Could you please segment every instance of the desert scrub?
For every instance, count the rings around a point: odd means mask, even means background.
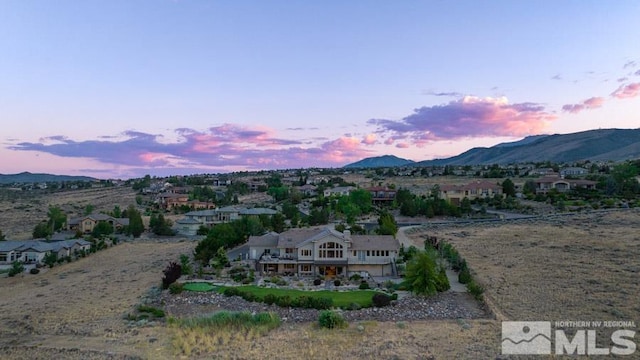
[[[137,309],[139,313],[147,313],[157,318],[161,318],[165,317],[165,312],[161,309],[152,306],[144,305],[139,305]]]
[[[220,350],[226,350],[231,347],[240,348],[249,347],[254,340],[280,325],[281,319],[277,314],[269,312],[260,313],[253,315],[248,312],[236,312],[222,311],[208,316],[185,319],[170,318],[168,322],[173,333],[171,344],[176,354],[189,356],[196,355],[210,354]]]

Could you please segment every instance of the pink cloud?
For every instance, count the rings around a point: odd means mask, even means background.
[[[411,146],[407,143],[401,142],[403,143],[400,143],[396,144],[396,148],[402,148],[400,149],[408,148]]]
[[[610,95],[614,97],[620,99],[632,98],[637,96],[640,95],[640,82],[638,83],[633,83],[621,86]]]
[[[457,139],[478,137],[523,136],[541,133],[557,116],[546,111],[542,105],[531,103],[522,103],[510,104],[506,97],[494,98],[482,98],[471,96],[466,97],[445,104],[415,109],[414,113],[400,120],[375,119],[369,120],[370,124],[378,125],[378,134],[388,134],[392,137],[407,136],[417,143],[448,139]]]
[[[375,134],[367,134],[362,141],[363,144],[368,145],[373,145],[377,143],[377,135]]]
[[[605,99],[601,97],[593,97],[586,100],[579,104],[567,104],[562,107],[562,110],[569,113],[576,114],[584,110],[589,109],[594,109],[599,108],[604,104]]]

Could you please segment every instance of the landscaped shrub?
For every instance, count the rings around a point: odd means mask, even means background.
[[[359,303],[353,302],[352,304],[351,302],[347,308],[347,310],[357,310],[361,309],[361,307]]]
[[[476,300],[481,301],[482,301],[483,297],[484,288],[480,285],[476,284],[473,280],[467,284],[466,285],[467,289],[471,295],[473,295]]]
[[[334,286],[336,286],[336,287],[341,285],[341,281],[339,279],[335,279],[334,282]]]
[[[266,294],[263,299],[264,303],[268,304],[269,305],[276,303],[278,299],[278,296],[273,294]]]
[[[234,296],[240,296],[241,292],[238,288],[234,287],[229,287],[225,289],[224,289],[223,293],[224,295],[229,297]]]
[[[183,284],[178,282],[175,282],[169,285],[169,292],[172,294],[178,294],[182,293],[184,289]]]
[[[458,281],[462,284],[467,284],[471,282],[472,280],[471,274],[469,269],[467,268],[465,268],[460,271],[458,275]]]
[[[314,279],[313,283],[315,286],[319,286],[322,282],[322,280],[317,278],[315,279]]]
[[[354,273],[356,274],[351,275],[351,277],[349,277],[349,280],[354,281],[358,281],[362,279],[362,276],[360,274]]]
[[[398,295],[397,293],[393,293],[391,296],[391,300],[396,300],[398,299]]]
[[[444,267],[441,267],[438,273],[435,283],[436,290],[439,292],[442,292],[450,289],[450,284]]]
[[[292,300],[290,296],[278,296],[276,300],[275,304],[281,307],[290,307],[292,304]]]
[[[31,270],[30,268],[30,274],[37,274],[41,271],[40,270],[36,268],[32,268]]]
[[[377,293],[372,296],[372,302],[375,307],[384,307],[389,305],[391,301],[391,297],[383,293]]]
[[[163,289],[167,289],[169,286],[180,278],[182,270],[180,265],[175,262],[171,262],[163,272],[164,276],[162,280],[162,285]]]
[[[370,288],[369,283],[363,280],[360,284],[359,287],[360,291],[361,290],[371,289]]]
[[[318,320],[320,327],[331,329],[338,328],[343,328],[347,326],[347,324],[342,315],[336,312],[328,310],[325,310],[320,312]]]
[[[16,275],[20,274],[24,272],[24,265],[21,263],[23,262],[15,261],[12,264],[12,266],[9,271],[8,274],[9,277],[12,277]]]

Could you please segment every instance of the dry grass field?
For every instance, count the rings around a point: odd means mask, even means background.
[[[284,324],[264,337],[246,333],[209,333],[205,336],[197,331],[185,331],[160,322],[150,326],[130,326],[124,317],[131,312],[152,287],[158,285],[164,268],[169,261],[193,250],[195,243],[183,241],[137,241],[120,244],[75,262],[58,266],[35,275],[26,274],[13,278],[0,278],[0,354],[3,359],[126,359],[130,358],[157,359],[191,358],[255,359],[494,359],[500,356],[500,320],[633,320],[640,324],[640,303],[636,300],[640,290],[640,211],[628,210],[516,222],[428,227],[418,228],[409,235],[419,247],[424,236],[437,236],[453,243],[468,262],[476,278],[486,289],[485,295],[497,316],[497,320],[435,320],[397,323],[368,321],[350,324],[346,330],[321,330],[314,324]],[[118,195],[88,190],[81,201],[77,193],[65,199],[39,199],[30,212],[44,220],[48,203],[71,206],[79,210],[89,203],[109,211],[117,200],[122,208],[134,202],[134,193],[112,188]],[[19,204],[26,204],[33,199],[18,203],[0,203],[0,226],[6,234],[14,234],[16,228],[28,234],[36,223],[22,224],[15,219],[21,211]]]

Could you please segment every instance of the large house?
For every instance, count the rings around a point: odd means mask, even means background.
[[[386,187],[371,187],[366,189],[366,190],[370,192],[372,196],[372,202],[375,204],[382,204],[391,202],[395,199],[396,193],[396,189],[390,189]]]
[[[351,235],[349,231],[339,232],[330,227],[292,229],[279,234],[273,232],[260,236],[251,236],[248,241],[249,252],[248,257],[256,262],[256,270],[264,274],[272,273],[303,276],[314,276],[319,275],[327,277],[342,276],[350,276],[356,273],[363,275],[367,274],[371,276],[397,276],[395,262],[399,249],[399,241],[392,236],[388,235]]]
[[[217,224],[232,222],[243,217],[258,217],[262,215],[272,216],[278,212],[267,208],[242,208],[229,206],[220,208],[207,210],[193,211],[186,213],[184,218],[177,220],[174,227],[179,234],[187,236],[193,236],[197,234],[198,229],[202,226],[211,227]]]
[[[15,261],[19,261],[28,264],[35,264],[42,263],[45,256],[51,253],[55,253],[60,257],[71,256],[82,250],[86,251],[90,250],[91,243],[81,239],[72,239],[60,241],[50,241],[52,242],[38,240],[18,241],[0,241],[0,267],[6,267],[10,265]]]
[[[356,188],[352,186],[339,186],[337,187],[329,188],[325,189],[323,193],[324,197],[337,196],[348,196],[351,192],[355,190]]]
[[[581,188],[591,190],[595,189],[597,182],[588,180],[578,179],[566,179],[560,176],[554,175],[556,176],[547,176],[535,180],[536,186],[536,194],[545,194],[552,190],[555,190],[559,192],[566,192],[574,189]]]
[[[91,214],[78,218],[70,219],[67,224],[68,230],[75,231],[83,233],[91,233],[97,224],[101,222],[105,222],[110,223],[114,230],[120,230],[124,227],[129,225],[129,218],[115,218],[111,216],[104,214]]]
[[[479,180],[468,184],[460,185],[450,185],[448,184],[440,186],[440,197],[455,205],[459,205],[465,197],[471,200],[479,198],[489,198],[498,195],[502,196],[503,192],[501,186],[493,182],[481,180]]]

